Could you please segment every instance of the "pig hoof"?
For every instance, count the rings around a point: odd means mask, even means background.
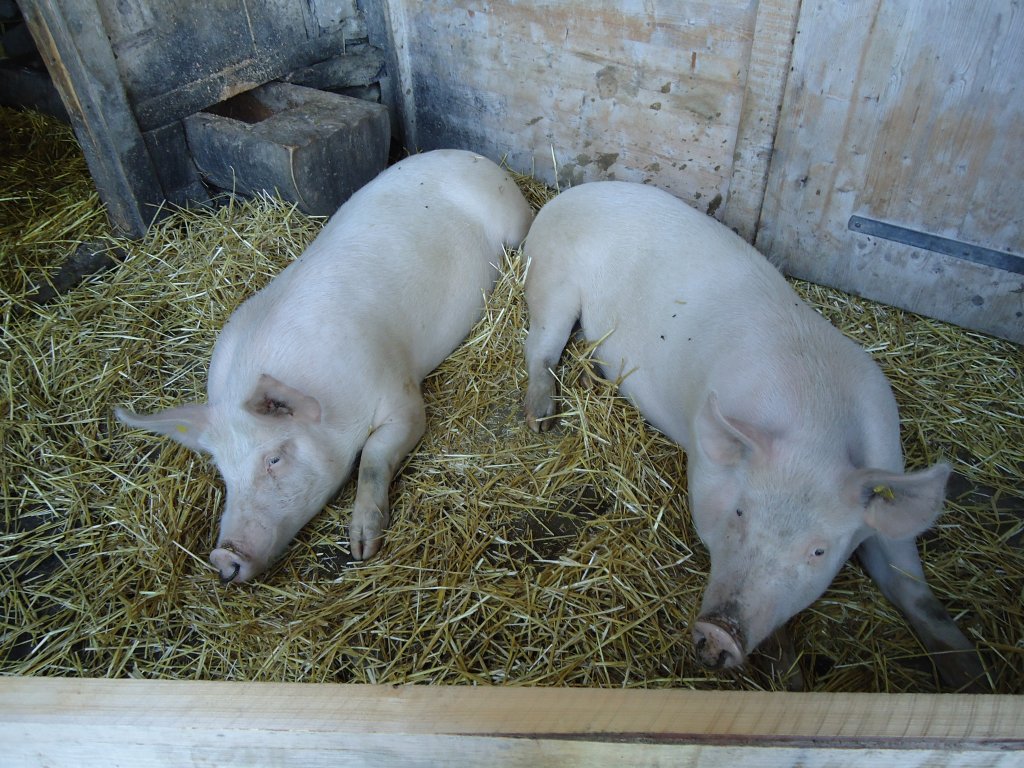
[[[381,548],[383,541],[383,525],[375,520],[367,523],[360,523],[354,520],[350,528],[350,549],[352,556],[355,560],[365,560],[374,556]]]
[[[735,633],[718,623],[708,620],[699,620],[694,624],[693,635],[696,651],[699,659],[704,666],[713,669],[731,668],[741,664],[744,657],[741,644]]]
[[[555,419],[552,415],[548,414],[538,416],[528,410],[526,413],[526,422],[529,429],[536,433],[549,431],[554,427]]]
[[[240,562],[233,562],[233,569],[231,573],[226,575],[222,572],[219,573],[219,578],[222,585],[226,585],[232,582],[238,574],[241,568]]]
[[[534,387],[528,386],[524,404],[525,419],[528,427],[534,432],[538,433],[552,429],[555,423],[554,412],[553,392],[550,388]]]
[[[352,538],[350,546],[352,557],[357,560],[365,560],[370,558],[378,552],[381,546],[382,537],[378,537],[373,539],[363,540]]]

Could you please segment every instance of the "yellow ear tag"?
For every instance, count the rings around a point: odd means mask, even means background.
[[[892,501],[895,497],[894,491],[890,487],[883,485],[878,485],[872,489],[874,494],[881,496],[887,500]]]
[[[188,432],[188,428],[186,425],[180,424],[176,426],[177,431],[182,434],[186,434]]]

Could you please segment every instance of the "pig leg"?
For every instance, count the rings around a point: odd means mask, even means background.
[[[553,372],[567,343],[578,316],[578,311],[558,304],[555,296],[531,295],[528,301],[530,313],[530,326],[525,345],[525,353],[528,375],[528,384],[525,403],[526,424],[535,432],[546,431],[554,426],[553,416],[555,408],[553,399],[556,393],[556,380]]]
[[[379,412],[382,416],[372,431],[362,449],[359,466],[356,495],[350,528],[350,547],[353,558],[360,560],[370,558],[380,550],[384,530],[390,521],[389,506],[389,486],[399,465],[415,446],[425,432],[426,420],[423,401],[418,385],[408,379],[401,392],[384,401]]]
[[[756,652],[749,659],[772,678],[779,681],[788,692],[799,692],[807,690],[804,678],[799,665],[799,659],[792,636],[787,625],[783,624],[761,643]]]
[[[918,635],[934,662],[945,685],[957,691],[978,692],[984,690],[985,672],[974,646],[962,633],[926,583],[916,545],[912,539],[894,540],[872,535],[859,546],[858,555],[862,565],[888,599],[898,607]]]

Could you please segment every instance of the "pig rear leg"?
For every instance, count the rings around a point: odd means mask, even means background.
[[[954,690],[968,692],[980,692],[986,690],[984,668],[973,644],[960,630],[926,583],[916,544],[913,540],[894,540],[873,536],[861,544],[858,550],[860,562],[888,599],[896,605],[914,629],[932,658],[945,685]]]
[[[524,407],[527,425],[535,432],[545,431],[554,427],[556,381],[553,371],[557,365],[578,317],[578,311],[574,308],[559,307],[555,301],[545,301],[546,296],[540,297],[528,294],[530,324],[525,346],[525,354],[528,376],[528,384]]]
[[[418,385],[410,380],[406,382],[401,393],[396,394],[381,410],[382,417],[367,439],[362,449],[359,466],[356,495],[349,533],[352,556],[358,560],[368,559],[378,552],[383,540],[383,531],[390,522],[389,491],[391,481],[400,464],[416,445],[425,431],[426,421],[423,401]]]

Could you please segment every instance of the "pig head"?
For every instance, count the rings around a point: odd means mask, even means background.
[[[264,373],[253,385],[250,396],[242,403],[189,404],[146,415],[116,409],[116,416],[126,424],[161,434],[195,451],[212,455],[226,485],[226,500],[217,545],[209,557],[224,583],[245,581],[262,571],[284,550],[296,533],[319,512],[347,479],[354,456],[330,438],[331,432],[322,426],[322,410],[318,400]]]
[[[700,411],[694,428],[696,447],[688,456],[688,478],[692,516],[698,533],[710,552],[711,570],[693,635],[699,659],[712,669],[737,667],[769,634],[824,593],[843,564],[864,541],[873,537],[909,541],[930,527],[942,510],[945,486],[950,470],[944,463],[910,475],[837,463],[834,446],[805,444],[765,430],[756,425],[723,416],[716,393],[711,392]]]

